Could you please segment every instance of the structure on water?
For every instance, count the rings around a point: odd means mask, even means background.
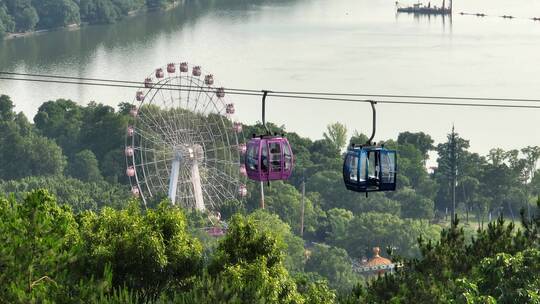
[[[452,0],[449,0],[448,7],[446,4],[446,0],[443,0],[441,7],[432,6],[430,1],[427,5],[420,2],[412,5],[413,6],[401,7],[397,1],[396,3],[398,13],[407,13],[421,15],[452,15]]]

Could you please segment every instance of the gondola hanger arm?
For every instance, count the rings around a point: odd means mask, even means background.
[[[369,100],[369,101],[371,105],[373,116],[373,124],[371,137],[368,140],[366,144],[369,146],[370,145],[372,145],[372,140],[374,139],[376,132],[376,111],[375,104],[377,104],[377,102],[373,100]]]
[[[272,91],[265,90],[262,90],[263,95],[262,98],[262,123],[265,129],[267,134],[270,134],[270,132],[266,124],[265,115],[266,103],[266,99],[267,95]]]

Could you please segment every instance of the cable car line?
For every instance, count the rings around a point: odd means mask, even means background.
[[[540,103],[540,99],[520,98],[506,98],[484,97],[451,96],[410,95],[396,94],[378,94],[356,93],[321,92],[291,91],[274,91],[272,93],[283,95],[305,95],[328,96],[370,97],[389,98],[418,99],[428,99],[451,100],[485,101],[502,101],[523,102]],[[68,76],[40,74],[8,72],[0,71],[0,74],[16,76],[24,76],[33,77],[52,78],[87,81],[103,82],[125,84],[132,84],[140,86],[141,82],[139,81],[134,81],[98,78],[89,78]],[[231,94],[232,91],[261,94],[261,90],[233,88],[223,88]],[[190,87],[187,85],[180,85],[170,84],[171,87]]]
[[[481,101],[504,101],[523,102],[540,103],[540,99],[511,98],[501,98],[479,97],[470,97],[448,96],[439,96],[417,95],[384,94],[373,94],[351,93],[341,93],[319,92],[305,92],[283,91],[276,91],[274,92],[279,94],[298,95],[306,95],[329,96],[334,96],[369,97],[396,98],[413,99],[428,99],[451,100],[458,100]]]
[[[531,105],[501,104],[466,103],[432,102],[410,101],[384,100],[377,99],[377,103],[386,104],[420,105],[439,106],[479,107],[510,108],[540,109],[540,106]],[[18,78],[10,77],[0,77],[0,80],[5,80],[50,83],[69,84],[95,86],[142,89],[141,82],[135,82],[132,85],[126,84],[104,83],[79,81],[73,81],[42,79]],[[373,99],[360,99],[344,98],[326,97],[280,94],[276,93],[271,94],[272,97],[325,101],[359,102],[364,103],[370,103]],[[229,91],[233,89],[226,89],[227,94],[237,95],[258,96],[262,96],[263,92],[252,90],[244,90],[244,92]],[[518,100],[520,99],[498,99],[498,100],[486,98],[482,100],[506,101],[540,102],[540,100],[528,99]],[[165,90],[177,90],[177,85],[167,84],[161,88]],[[215,92],[215,89],[202,90],[200,92]],[[467,100],[477,100],[471,97]],[[116,83],[122,82],[115,79]],[[431,99],[438,99],[436,96]],[[396,94],[394,98],[398,98]],[[412,96],[406,98],[413,98]],[[424,98],[428,98],[426,95]]]

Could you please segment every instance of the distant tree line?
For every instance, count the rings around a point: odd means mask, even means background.
[[[0,0],[0,37],[6,33],[24,32],[61,27],[85,22],[93,24],[96,23],[111,23],[115,22],[133,11],[145,8],[155,9],[167,7],[178,0]]]

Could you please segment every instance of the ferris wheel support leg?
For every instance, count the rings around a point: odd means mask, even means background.
[[[179,173],[181,158],[177,157],[173,160],[172,164],[171,173],[169,183],[169,191],[168,196],[174,206],[176,203],[175,199],[176,199],[177,188]]]
[[[195,199],[195,208],[200,211],[205,211],[205,207],[203,199],[203,195],[200,176],[198,165],[198,161],[194,161],[192,165],[191,172],[191,176],[194,193]]]

